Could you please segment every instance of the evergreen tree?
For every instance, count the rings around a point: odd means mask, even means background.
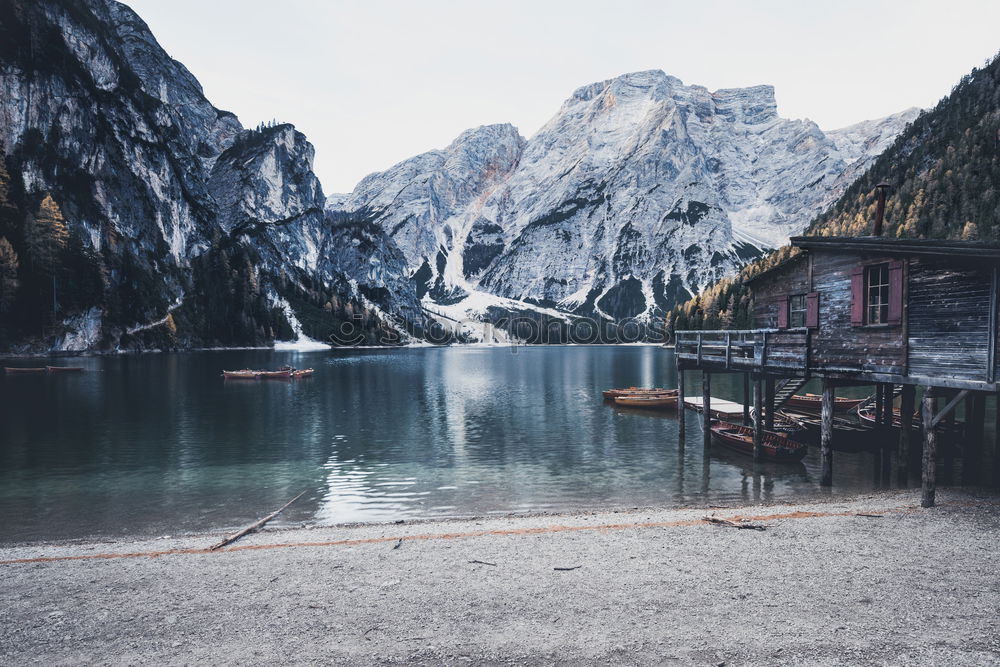
[[[19,263],[17,254],[8,240],[4,237],[0,237],[0,313],[8,312],[16,298],[19,285],[18,276]]]

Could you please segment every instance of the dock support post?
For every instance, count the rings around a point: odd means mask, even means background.
[[[901,425],[898,444],[897,459],[897,481],[900,486],[906,486],[908,482],[908,475],[912,436],[912,418],[915,408],[915,399],[916,389],[914,385],[904,385],[901,396]]]
[[[892,426],[893,413],[892,404],[895,399],[893,399],[892,394],[894,388],[891,382],[886,382],[884,391],[885,393],[885,423],[891,430]]]
[[[877,425],[884,425],[884,400],[883,383],[876,383],[875,388],[875,420]]]
[[[922,407],[922,414],[924,435],[922,461],[922,487],[921,506],[927,508],[935,505],[936,462],[936,429],[933,422],[936,405],[936,391],[934,387],[927,387],[924,395]]]
[[[755,462],[759,461],[762,439],[764,422],[763,421],[763,394],[764,390],[762,378],[758,377],[754,379],[754,387],[753,436],[753,458]]]
[[[703,371],[703,380],[702,384],[703,396],[702,404],[703,412],[703,445],[706,452],[710,449],[711,443],[711,398],[710,394],[711,390],[711,374],[707,371]]]
[[[684,386],[685,382],[684,370],[681,369],[678,361],[677,378],[678,399],[677,406],[678,434],[678,445],[682,450],[685,444],[685,420],[686,412]]]
[[[823,383],[823,398],[820,404],[820,421],[819,444],[821,462],[820,477],[819,482],[821,486],[833,486],[833,383],[824,378]]]
[[[775,391],[775,379],[771,376],[767,376],[765,380],[765,399],[766,403],[765,410],[765,421],[764,426],[765,430],[773,431],[774,427]]]
[[[975,483],[980,473],[985,436],[984,430],[985,424],[985,395],[978,392],[973,392],[966,397],[966,416],[965,453],[962,464],[962,471],[963,483]]]
[[[996,395],[994,435],[993,463],[994,465],[993,479],[994,485],[1000,483],[1000,391]]]
[[[751,394],[750,387],[750,373],[743,373],[743,426],[751,426],[750,411]],[[1000,395],[998,395],[998,403],[1000,403]]]
[[[994,484],[1000,483],[1000,391],[996,395],[996,402],[994,440],[993,460],[994,464],[994,471],[993,478]]]
[[[830,380],[824,378],[822,388],[821,411],[821,477],[820,482],[821,486],[832,486],[833,464],[833,452],[832,448],[833,430],[834,396],[834,386]]]

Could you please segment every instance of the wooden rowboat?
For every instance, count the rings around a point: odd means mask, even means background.
[[[5,367],[4,370],[6,374],[43,374],[47,372],[46,367]]]
[[[247,369],[243,370],[230,371],[222,370],[223,377],[227,379],[256,379],[260,372]]]
[[[806,393],[801,395],[794,395],[787,400],[785,405],[792,408],[809,411],[820,411],[822,396],[817,394]],[[834,402],[834,411],[840,412],[852,410],[866,399],[855,399],[839,397],[835,397]]]
[[[650,388],[642,388],[633,387],[624,389],[613,389],[602,391],[603,398],[607,400],[612,400],[620,396],[647,395],[676,396],[678,393],[676,389]]]
[[[646,408],[655,409],[667,409],[676,407],[678,400],[678,395],[627,395],[615,397],[614,401],[617,406]]]
[[[292,371],[292,378],[300,378],[312,376],[314,373],[314,369],[309,368],[307,369],[296,369]]]
[[[284,379],[291,378],[293,371],[290,369],[283,369],[285,370],[269,371],[256,371],[257,375],[262,379]]]
[[[869,407],[858,410],[858,415],[862,422],[871,426],[879,425],[876,419],[875,411],[873,407]],[[892,426],[895,428],[902,428],[903,421],[900,408],[893,408]],[[911,428],[915,430],[922,430],[922,420],[920,414],[915,412],[911,417]]]
[[[769,431],[763,431],[760,452],[760,456],[769,460],[797,462],[804,458],[808,450],[805,444],[792,440],[783,434]],[[714,441],[729,448],[753,456],[753,428],[722,421],[713,420],[710,428]]]
[[[83,367],[73,366],[47,366],[46,368],[49,373],[68,373],[81,372],[85,369]]]

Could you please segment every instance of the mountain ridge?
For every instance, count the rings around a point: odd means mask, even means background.
[[[850,175],[868,163],[918,112],[914,109],[825,133],[812,121],[782,119],[778,114],[773,85],[711,91],[657,70],[646,70],[578,87],[548,122],[528,140],[509,125],[482,126],[465,132],[447,148],[424,153],[365,177],[351,194],[338,198],[327,207],[365,215],[397,239],[424,303],[449,304],[475,293],[612,321],[635,317],[651,323],[672,306],[800,230],[847,186]],[[446,155],[470,136],[489,144],[480,151],[500,150],[504,156],[487,187],[473,187],[462,202],[435,188],[439,180],[463,180],[452,170],[445,176],[427,164],[427,155]],[[471,164],[468,181],[476,182],[487,163]],[[510,128],[501,139],[486,128]]]

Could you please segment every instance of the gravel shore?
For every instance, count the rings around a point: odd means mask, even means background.
[[[939,508],[920,509],[918,492],[906,491],[803,504],[691,510],[650,509],[566,515],[276,530],[263,530],[222,551],[206,552],[219,535],[96,543],[51,544],[0,548],[0,664],[385,664],[803,664],[814,665],[899,664],[987,665],[1000,663],[1000,497],[961,491],[939,491]],[[708,515],[765,526],[764,530],[737,529],[703,521]]]

